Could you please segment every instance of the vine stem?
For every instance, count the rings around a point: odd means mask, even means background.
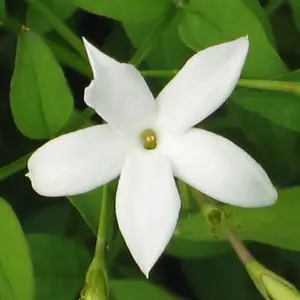
[[[268,80],[248,79],[240,79],[238,82],[238,86],[242,87],[258,89],[265,90],[273,91],[286,92],[293,93],[299,95],[300,95],[300,84],[299,82],[279,81]]]
[[[254,260],[253,256],[252,255],[245,246],[244,244],[238,237],[234,232],[228,229],[225,229],[225,230],[227,234],[228,241],[229,241],[232,247],[242,262],[242,263],[247,264],[253,260]]]
[[[108,194],[108,184],[103,187],[102,193],[101,208],[100,213],[99,224],[98,228],[96,245],[95,250],[95,256],[99,261],[101,265],[105,265],[105,252],[106,248],[107,232],[108,224],[110,213],[110,206]]]
[[[52,13],[52,12],[42,1],[28,0],[27,1],[31,7],[37,11],[40,15],[44,16],[57,32],[76,50],[83,58],[87,58],[87,55],[82,40],[70,29]]]
[[[219,224],[227,235],[227,238],[233,249],[234,250],[241,261],[245,265],[254,260],[253,256],[252,255],[245,246],[244,244],[234,232],[228,228],[228,226],[223,222]],[[212,205],[209,201],[208,203],[207,197],[203,194],[197,191],[196,195],[196,199],[200,209],[204,207],[202,206],[208,205],[212,206]],[[215,207],[217,211],[219,209],[216,205]]]
[[[300,96],[300,82],[282,81],[269,80],[257,79],[239,79],[237,85],[240,87],[250,88],[257,89],[272,91],[286,92],[293,93]],[[178,72],[178,70],[142,70],[141,72],[144,77],[171,77],[175,76]]]
[[[269,2],[267,6],[265,7],[265,11],[266,15],[270,16],[280,8],[285,2],[285,0],[269,0]]]
[[[94,255],[87,272],[86,275],[85,285],[81,292],[81,300],[96,299],[100,299],[104,300],[109,299],[108,274],[107,276],[106,259],[107,239],[108,225],[110,220],[111,214],[110,206],[111,206],[108,195],[108,185],[105,185],[102,190],[101,208],[99,218],[99,223],[95,248]]]
[[[190,210],[190,201],[189,188],[187,184],[181,180],[178,181],[178,186],[180,193],[180,194],[182,201],[182,209],[185,210]]]
[[[14,174],[26,168],[27,162],[32,153],[29,153],[8,164],[0,168],[0,181],[1,181]]]
[[[154,29],[149,35],[141,46],[136,52],[132,59],[131,59],[129,63],[135,66],[138,66],[145,58],[150,52],[157,38],[165,29],[169,24],[171,20],[175,17],[177,11],[173,5],[170,5],[166,10],[161,16],[158,21],[157,24]]]

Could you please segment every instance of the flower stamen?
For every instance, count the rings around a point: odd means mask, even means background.
[[[147,129],[143,131],[141,135],[141,138],[144,149],[151,150],[155,149],[157,145],[157,139],[155,131],[151,129]]]

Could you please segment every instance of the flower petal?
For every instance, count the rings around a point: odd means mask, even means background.
[[[108,125],[94,126],[61,136],[50,141],[37,150],[30,158],[28,162],[28,167],[29,171],[28,176],[31,180],[34,190],[41,195],[53,197],[74,195],[84,193],[104,184],[115,178],[119,175],[125,159],[126,147],[124,141],[111,130]]]
[[[271,205],[277,200],[277,193],[266,173],[259,164],[250,157],[247,153],[227,139],[210,132],[199,129],[192,129],[180,136],[170,138],[169,142],[163,146],[172,162],[174,174],[187,183],[207,195],[222,202],[244,207],[257,207]]]
[[[137,151],[126,159],[125,165],[120,177],[116,200],[116,211],[119,228],[134,259],[144,274],[148,277],[149,272],[162,253],[173,234],[177,221],[180,208],[180,200],[173,176],[170,163],[166,157],[156,151]]]
[[[136,68],[130,64],[120,63],[101,52],[84,39],[84,42],[93,71],[94,79],[89,86],[85,90],[85,94],[84,99],[87,105],[93,108],[111,127],[120,132],[126,134],[142,130],[152,125],[153,121],[156,116],[156,105],[152,94],[143,78]]]
[[[212,113],[223,104],[235,88],[247,55],[249,44],[247,36],[236,40],[211,47],[197,53],[190,59],[158,96],[158,109],[159,123],[168,130],[174,133],[181,133],[204,119]]]

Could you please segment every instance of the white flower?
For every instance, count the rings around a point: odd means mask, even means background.
[[[248,51],[249,43],[247,38],[243,37],[234,41],[211,47],[194,55],[158,96],[156,101],[140,73],[131,65],[118,62],[104,54],[84,40],[95,78],[85,92],[84,99],[108,124],[95,126],[61,136],[48,142],[32,155],[28,163],[29,175],[33,187],[39,194],[47,196],[65,196],[84,193],[107,183],[120,175],[116,198],[116,212],[119,228],[133,257],[142,271],[147,277],[150,270],[162,253],[173,234],[177,221],[180,208],[180,199],[174,180],[175,176],[204,193],[222,202],[247,207],[270,205],[276,201],[277,193],[264,170],[245,152],[227,139],[210,132],[192,127],[207,117],[222,105],[232,92],[238,80]]]

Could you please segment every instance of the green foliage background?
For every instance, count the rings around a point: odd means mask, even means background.
[[[49,199],[38,196],[31,188],[29,181],[25,176],[27,159],[32,151],[49,139],[68,131],[101,122],[83,103],[83,91],[91,79],[91,72],[81,39],[82,35],[108,54],[121,61],[130,61],[138,65],[140,70],[178,70],[193,53],[212,45],[248,35],[252,46],[241,78],[284,81],[284,88],[271,89],[238,86],[226,104],[201,125],[205,128],[227,137],[246,150],[266,169],[279,191],[279,200],[273,207],[253,209],[223,206],[229,216],[228,222],[261,262],[300,288],[300,82],[300,0],[63,0],[0,0],[0,163],[0,236],[0,300],[77,300],[85,281],[85,274],[92,258],[103,193],[102,188],[68,199]],[[190,189],[185,195],[185,204],[175,233],[165,253],[151,273],[150,280],[146,280],[135,265],[118,232],[112,211],[107,254],[111,293],[115,300],[146,299],[257,300],[262,299],[222,234],[213,232],[198,209]],[[155,95],[167,83],[171,76],[146,77]],[[112,182],[109,186],[109,197],[113,204],[117,182]],[[292,82],[292,88],[285,88],[286,82]]]

